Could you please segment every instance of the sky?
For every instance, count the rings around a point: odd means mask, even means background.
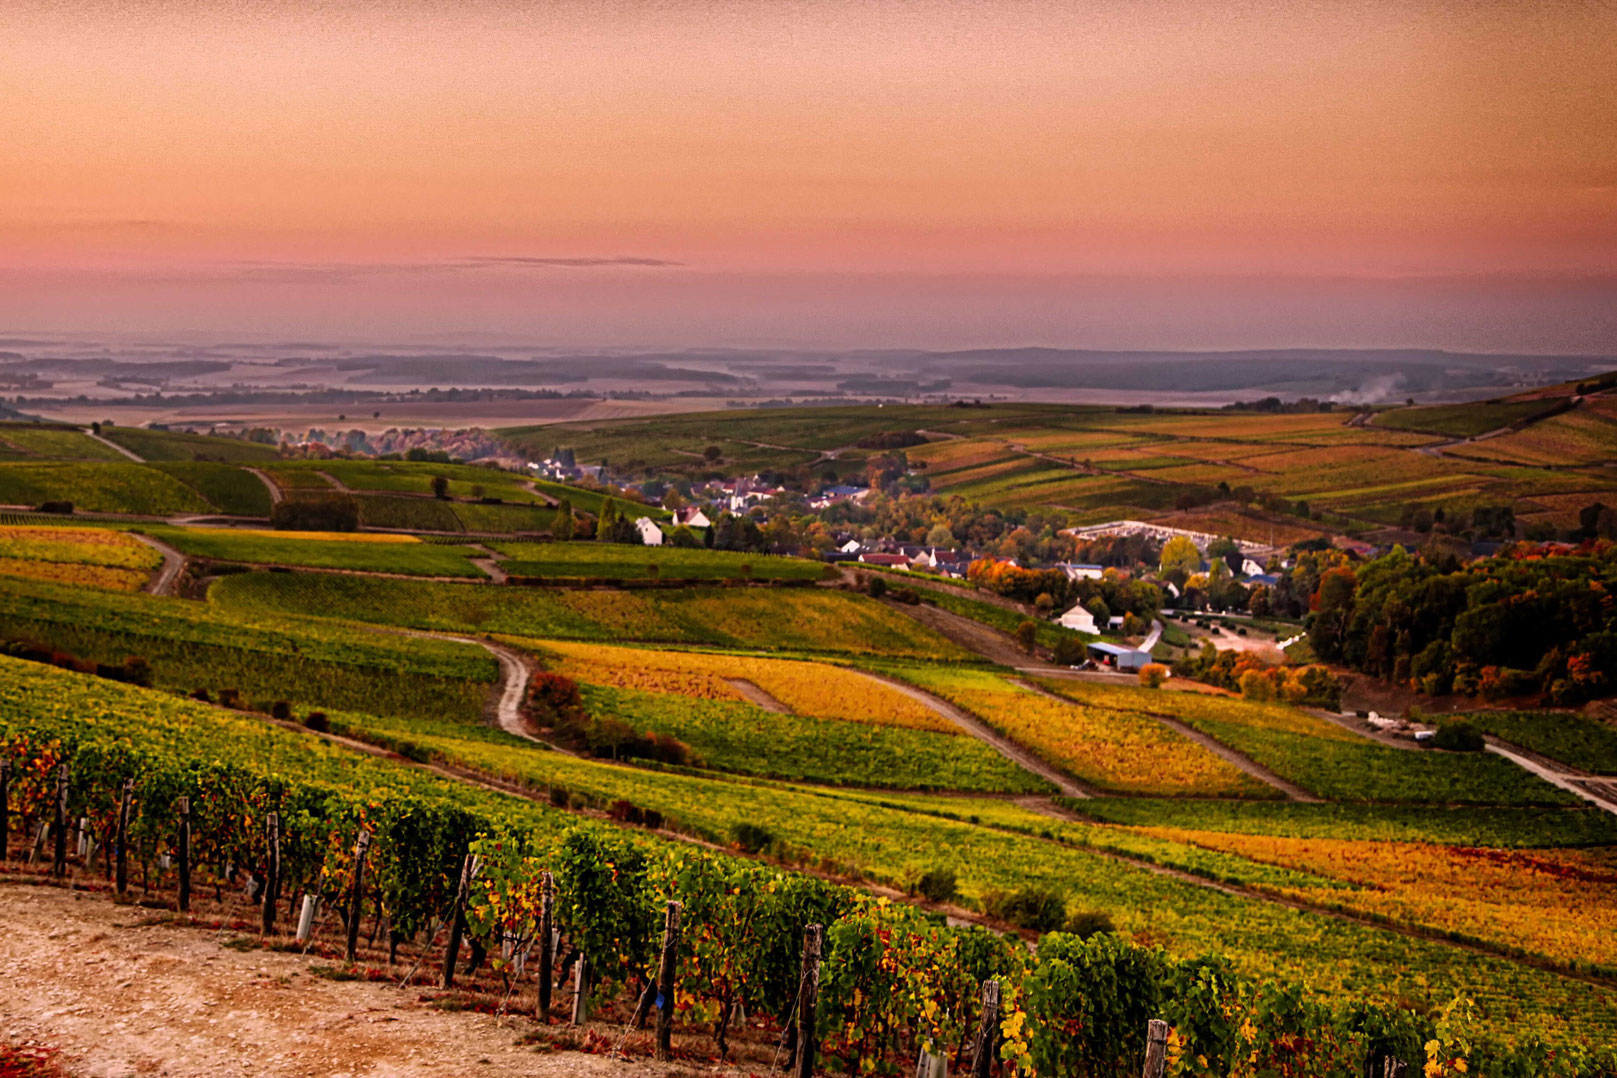
[[[913,0],[523,2],[396,0],[7,0],[0,10],[0,330],[528,341],[543,345],[1015,346],[1122,347],[1411,346],[1617,354],[1617,5],[1607,0],[1314,2]]]

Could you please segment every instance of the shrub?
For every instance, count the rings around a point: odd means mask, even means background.
[[[564,809],[568,807],[570,800],[570,794],[566,787],[559,785],[554,785],[549,789],[548,797],[550,804],[555,807]]]
[[[1031,654],[1036,646],[1038,625],[1033,620],[1024,620],[1017,625],[1016,638],[1019,645],[1023,650]]]
[[[872,575],[865,578],[865,590],[870,597],[879,599],[885,595],[887,590],[887,581],[879,575]]]
[[[1259,702],[1265,702],[1271,700],[1274,694],[1273,681],[1262,672],[1257,670],[1249,670],[1242,674],[1239,680],[1239,685],[1242,696],[1247,699]]]
[[[152,687],[153,677],[152,669],[147,659],[141,656],[129,656],[123,664],[120,680],[136,686],[148,688]]]
[[[539,672],[534,675],[530,683],[528,694],[528,704],[537,714],[553,723],[579,715],[583,709],[583,701],[579,687],[575,681],[562,675],[549,672]]]
[[[953,869],[945,867],[938,867],[927,870],[917,880],[915,890],[921,895],[932,902],[943,902],[955,897],[958,893],[957,876]]]
[[[1442,724],[1438,728],[1432,741],[1435,747],[1451,751],[1468,752],[1480,752],[1485,748],[1485,740],[1481,731],[1468,722],[1462,720]]]
[[[1052,650],[1052,657],[1054,662],[1059,665],[1076,665],[1082,661],[1085,654],[1083,643],[1077,637],[1065,634],[1058,638]]]
[[[74,503],[66,500],[48,500],[39,504],[36,508],[39,512],[56,514],[69,515],[73,514],[75,510]]]
[[[325,713],[320,711],[311,711],[304,717],[304,726],[314,732],[329,732],[329,721]]]
[[[270,711],[271,717],[278,720],[288,720],[291,716],[291,708],[289,702],[282,700],[273,702]]]
[[[992,917],[1031,931],[1048,932],[1061,928],[1066,919],[1065,902],[1061,895],[1046,888],[1030,885],[1010,892],[995,890],[985,893],[983,900],[984,912]]]
[[[1141,667],[1138,674],[1138,679],[1141,686],[1153,689],[1160,688],[1168,673],[1167,667],[1163,664],[1152,662]]]
[[[357,501],[353,497],[288,498],[275,504],[271,511],[270,522],[272,527],[279,530],[352,532],[359,529],[359,509]]]
[[[1078,910],[1068,915],[1063,926],[1064,931],[1086,940],[1097,934],[1114,932],[1115,928],[1110,916],[1104,911]]]
[[[731,828],[731,837],[735,844],[745,852],[755,854],[762,851],[774,842],[774,835],[766,828],[747,822],[738,822]]]

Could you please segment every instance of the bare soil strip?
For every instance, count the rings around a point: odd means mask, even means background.
[[[83,432],[92,439],[115,451],[124,457],[134,462],[141,463],[146,462],[143,458],[130,449],[111,440],[98,433],[87,429]]]
[[[169,545],[149,536],[136,532],[131,532],[132,537],[160,553],[163,558],[163,564],[153,575],[143,590],[148,593],[156,595],[171,595],[175,593],[177,583],[186,563],[185,556]]]
[[[767,711],[783,714],[791,714],[790,708],[755,683],[745,678],[724,678],[725,681],[740,692],[753,704]]]
[[[226,948],[218,932],[168,925],[165,915],[112,903],[107,897],[42,886],[0,885],[0,965],[7,970],[7,991],[0,995],[0,1036],[10,1042],[56,1045],[69,1072],[97,1078],[126,1078],[146,1074],[193,1078],[249,1074],[266,1078],[466,1076],[647,1076],[688,1073],[685,1067],[626,1062],[583,1052],[539,1052],[518,1042],[535,1024],[529,1019],[442,1010],[423,1001],[420,989],[401,990],[388,983],[331,980],[312,972],[324,959],[296,954]]]
[[[257,468],[243,466],[244,470],[256,476],[265,486],[268,490],[272,506],[282,501],[284,496],[280,488],[267,473]]]

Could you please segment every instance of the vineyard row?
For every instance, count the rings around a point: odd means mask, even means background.
[[[197,892],[243,887],[270,938],[283,912],[307,943],[333,911],[343,927],[348,961],[361,959],[361,939],[385,934],[390,964],[405,945],[417,955],[406,982],[427,962],[451,985],[463,940],[471,969],[487,964],[513,998],[548,1022],[556,984],[572,979],[575,1020],[614,1008],[637,1024],[657,1012],[659,1045],[666,1049],[673,1027],[710,1038],[722,1056],[744,1013],[784,1031],[782,1048],[799,1069],[819,1060],[854,1073],[895,1073],[918,1059],[999,1075],[1093,1075],[1133,1073],[1147,1055],[1152,1020],[1165,1021],[1158,1054],[1167,1073],[1204,1076],[1347,1076],[1365,1074],[1366,1060],[1393,1056],[1426,1064],[1426,1074],[1617,1076],[1617,1053],[1603,1045],[1500,1044],[1472,1035],[1470,1005],[1460,1000],[1436,1015],[1390,1006],[1321,1002],[1299,984],[1255,983],[1217,955],[1181,960],[1111,935],[1047,934],[1036,947],[978,926],[951,927],[936,916],[849,888],[722,854],[656,843],[600,824],[559,825],[553,830],[381,787],[366,793],[140,746],[91,731],[80,737],[15,726],[0,747],[0,858],[23,853],[60,875],[100,873],[121,893],[137,867],[145,890],[173,890],[175,906],[187,911]]]

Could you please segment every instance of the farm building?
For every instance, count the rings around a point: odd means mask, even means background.
[[[1058,624],[1066,628],[1093,635],[1098,634],[1099,630],[1092,614],[1079,603],[1067,611],[1058,620]]]
[[[661,528],[648,517],[640,517],[633,523],[638,532],[642,543],[647,546],[662,546],[664,537]]]
[[[1099,665],[1113,667],[1120,671],[1135,671],[1152,661],[1151,655],[1147,652],[1107,643],[1095,642],[1087,645],[1087,653],[1089,658]]]

